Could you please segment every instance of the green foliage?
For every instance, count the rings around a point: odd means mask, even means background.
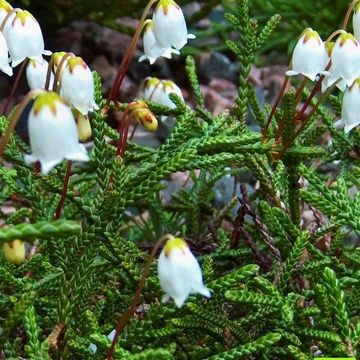
[[[268,107],[261,107],[248,75],[259,49],[266,44],[280,17],[275,15],[262,27],[251,16],[248,0],[238,0],[235,13],[225,15],[232,29],[239,32],[239,39],[226,42],[240,62],[238,97],[234,111],[215,116],[206,109],[193,58],[186,58],[186,71],[196,103],[194,109],[186,106],[175,96],[170,97],[176,106],[173,110],[149,101],[149,107],[157,116],[168,115],[176,118],[175,127],[165,141],[157,148],[143,147],[129,140],[124,158],[115,157],[118,133],[109,126],[103,110],[96,111],[92,117],[93,145],[90,149],[90,162],[73,165],[60,221],[54,218],[62,194],[66,164],[62,163],[45,176],[27,166],[21,156],[29,147],[14,133],[4,153],[4,158],[12,167],[3,166],[0,170],[2,204],[9,201],[13,207],[12,212],[1,212],[0,244],[21,238],[31,246],[28,258],[20,265],[11,264],[0,252],[0,358],[59,359],[104,359],[111,344],[108,337],[124,313],[129,309],[151,249],[158,239],[168,233],[185,238],[201,263],[205,282],[212,295],[208,300],[192,294],[180,310],[172,302],[161,304],[161,291],[157,278],[156,266],[152,263],[136,310],[122,332],[115,350],[115,358],[124,360],[257,359],[312,359],[319,350],[326,357],[358,357],[360,353],[360,255],[359,136],[355,131],[348,135],[332,127],[340,100],[336,97],[330,98],[335,113],[321,105],[302,131],[287,148],[283,146],[295,135],[296,95],[292,90],[286,94],[270,125],[267,141],[245,124],[251,114],[263,129],[268,117]],[[234,179],[236,191],[241,181],[240,192],[234,193],[225,204],[216,205],[216,184],[223,179]],[[174,172],[184,172],[187,185],[173,192],[169,203],[162,200],[166,182]],[[101,79],[94,73],[96,103],[103,109],[105,102],[101,95]],[[243,174],[250,175],[255,186],[247,191]],[[8,120],[4,115],[0,120],[0,132],[4,133]],[[325,134],[331,137],[331,143],[321,144],[318,140]]]

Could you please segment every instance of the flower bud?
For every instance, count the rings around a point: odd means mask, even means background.
[[[44,42],[40,26],[34,17],[27,10],[23,10],[16,13],[11,23],[4,28],[4,35],[9,48],[9,51],[12,63],[12,67],[15,67],[27,58],[37,58],[41,59],[43,55],[50,55],[51,52],[44,50]]]
[[[157,44],[161,47],[166,48],[173,47],[178,50],[184,47],[189,39],[193,39],[196,37],[192,34],[188,34],[187,27],[183,13],[179,5],[174,0],[160,0],[157,5],[152,17],[154,34]]]
[[[3,250],[5,258],[10,262],[17,265],[21,264],[25,259],[25,243],[21,240],[18,239],[13,241],[3,243]]]
[[[32,90],[40,89],[40,90],[45,88],[46,79],[48,70],[49,63],[43,59],[30,59],[26,69],[26,76],[29,87]],[[51,89],[53,85],[54,79],[54,75],[52,70],[50,74],[50,79],[49,88]]]
[[[347,88],[344,94],[342,102],[341,119],[336,122],[334,126],[344,125],[344,129],[345,133],[347,133],[360,124],[359,110],[360,98],[360,77],[354,81],[351,87]]]
[[[172,92],[179,96],[184,103],[184,99],[180,89],[175,83],[169,80],[161,80],[154,78],[148,77],[145,81],[144,97],[149,100],[159,103],[170,108],[175,108],[176,106],[171,100],[169,96]]]
[[[158,122],[155,116],[150,110],[144,101],[134,101],[128,105],[128,110],[131,117],[142,124],[146,130],[151,131],[153,132],[157,130],[158,126]]]
[[[160,255],[158,262],[158,276],[161,288],[165,293],[162,299],[162,302],[167,302],[170,298],[174,299],[175,303],[178,308],[182,307],[187,298],[191,294],[198,293],[208,298],[211,296],[210,291],[204,286],[202,276],[201,269],[196,259],[190,250],[186,242],[179,238],[172,238],[167,241]]]
[[[345,86],[351,86],[355,79],[360,76],[360,44],[352,34],[348,33],[343,33],[337,39],[333,48],[331,56],[331,68],[329,72],[325,72],[325,75],[328,74],[333,78],[334,82],[339,79],[343,79]]]
[[[13,71],[10,65],[9,66],[8,55],[8,47],[5,39],[2,33],[0,31],[0,70],[4,72],[6,74],[10,76],[14,75],[13,74]]]
[[[75,115],[77,119],[77,128],[79,139],[81,142],[85,142],[91,138],[92,132],[91,126],[90,123],[89,118],[86,114],[86,117],[76,110],[75,111]]]
[[[88,156],[85,147],[78,142],[78,135],[75,120],[71,109],[57,93],[53,92],[45,92],[37,96],[30,111],[28,123],[30,145],[32,150],[32,155],[25,155],[25,161],[28,163],[40,162],[42,173],[46,174],[64,159],[82,161],[88,161]]]
[[[81,57],[70,57],[67,61],[61,76],[61,87],[60,92],[61,96],[83,115],[87,115],[89,111],[97,110],[98,107],[94,99],[94,84],[92,74],[88,66]]]
[[[153,23],[151,20],[147,20],[147,22],[144,33],[143,38],[144,50],[144,54],[139,58],[139,62],[146,60],[149,60],[150,64],[152,64],[156,61],[158,57],[163,57],[171,59],[172,53],[179,54],[179,51],[175,50],[170,47],[162,47],[156,42],[153,30]]]
[[[286,72],[286,75],[291,76],[301,74],[313,81],[315,80],[317,75],[325,70],[325,68],[328,62],[328,58],[324,43],[321,39],[318,33],[310,28],[306,28],[302,34],[295,47],[292,58],[291,65],[292,69]]]

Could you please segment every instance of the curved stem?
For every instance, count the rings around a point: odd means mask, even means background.
[[[21,77],[28,62],[28,58],[26,58],[22,63],[13,85],[9,96],[4,106],[2,113],[4,115],[6,115],[7,112],[11,102],[14,97],[15,94],[19,84]]]
[[[303,93],[303,91],[308,81],[308,78],[306,77],[304,77],[295,95],[295,106],[297,106],[301,99],[301,97]]]
[[[347,10],[347,11],[342,27],[343,31],[344,29],[345,31],[348,24],[351,14],[354,8],[359,1],[360,0],[353,0],[349,6]]]
[[[53,66],[54,66],[54,54],[52,54],[52,55],[49,62],[47,72],[46,78],[45,85],[44,89],[47,91],[49,90],[50,84],[51,75]]]
[[[10,11],[9,12],[6,16],[2,22],[0,26],[0,32],[4,32],[3,31],[7,22],[11,16],[15,13],[22,11],[22,9],[20,8],[15,8]]]
[[[61,71],[68,58],[73,57],[74,55],[73,53],[69,52],[68,51],[62,58],[57,68],[54,78],[53,91],[57,92],[58,94],[60,91],[61,86],[60,79]]]
[[[302,94],[307,82],[308,82],[308,78],[306,77],[304,77],[295,95],[295,109],[301,99]],[[277,145],[280,141],[280,138],[284,129],[286,123],[284,118],[283,117],[279,123],[279,125],[275,135],[275,143],[277,143]]]
[[[61,197],[57,206],[55,213],[55,219],[59,219],[61,215],[61,211],[66,198],[66,196],[68,188],[69,181],[71,173],[72,161],[68,159],[66,167],[66,172],[64,178],[64,183],[62,191]]]
[[[111,101],[117,99],[121,85],[126,73],[131,60],[134,54],[138,40],[141,34],[145,21],[147,15],[149,11],[153,4],[154,4],[159,0],[150,0],[145,9],[140,20],[130,44],[125,53],[119,68],[115,79],[106,102],[105,107],[107,109]]]
[[[284,154],[287,149],[293,144],[297,137],[302,131],[305,127],[311,118],[329,94],[340,80],[339,78],[336,82],[323,93],[322,93],[314,107],[312,109],[310,113],[302,123],[298,129],[288,141],[284,146],[280,153],[280,158]]]
[[[120,120],[118,128],[119,138],[117,149],[117,153],[116,151],[117,156],[122,156],[122,152],[123,144],[125,136],[124,131],[125,133],[126,123],[128,120],[130,109],[131,108],[127,107],[124,112]]]
[[[0,142],[0,158],[2,157],[3,153],[13,131],[17,123],[20,118],[22,113],[27,105],[32,101],[34,97],[43,92],[43,90],[33,90],[28,93],[17,107],[14,113],[11,118],[10,117],[9,123],[4,135],[1,137]]]
[[[145,281],[148,275],[150,267],[158,249],[162,244],[165,241],[173,237],[172,235],[168,234],[161,237],[155,244],[148,260],[144,267],[143,273],[141,277],[136,291],[129,309],[125,312],[118,322],[116,329],[115,335],[112,342],[111,346],[108,352],[106,360],[112,360],[116,344],[119,336],[132,316],[136,309],[136,307],[139,302],[141,293],[143,288],[145,284]]]
[[[136,131],[139,124],[140,123],[136,123],[134,126],[134,127],[131,134],[129,138],[129,140],[132,140],[134,136]]]
[[[267,138],[267,131],[271,123],[273,117],[276,111],[276,110],[280,103],[284,95],[289,79],[290,78],[286,75],[283,81],[283,83],[277,98],[273,106],[266,123],[262,131],[263,141],[264,142],[266,142]]]
[[[346,31],[342,29],[339,29],[335,31],[331,34],[330,35],[327,39],[326,42],[326,46],[335,36],[346,33]]]

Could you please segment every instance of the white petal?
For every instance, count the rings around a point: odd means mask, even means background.
[[[188,37],[187,28],[184,16],[180,6],[174,3],[167,6],[166,15],[164,8],[160,3],[157,7],[153,14],[153,25],[154,35],[156,40],[160,47],[174,47],[179,51],[187,42]]]
[[[286,75],[289,76],[295,76],[299,74],[299,72],[291,70],[287,70],[289,71],[286,71]]]

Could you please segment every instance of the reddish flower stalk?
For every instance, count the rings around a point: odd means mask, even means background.
[[[28,62],[28,59],[25,59],[22,63],[13,85],[9,96],[4,106],[2,111],[2,115],[6,115],[7,112],[11,102],[13,99],[17,89],[22,75]]]
[[[116,331],[110,348],[108,352],[106,360],[113,360],[113,356],[115,349],[116,344],[118,340],[119,336],[126,326],[126,325],[133,315],[139,302],[142,290],[145,284],[146,279],[148,275],[151,264],[155,257],[157,251],[164,241],[168,240],[172,235],[167,234],[160,238],[155,244],[152,250],[148,260],[146,263],[136,291],[129,309],[127,310],[119,320],[116,327]]]
[[[343,31],[344,29],[345,31],[348,24],[351,14],[354,8],[359,1],[360,0],[353,0],[351,4],[349,6],[347,10],[347,11],[342,27]]]
[[[66,171],[64,179],[64,183],[62,191],[61,197],[57,206],[55,213],[55,219],[59,219],[61,215],[62,208],[66,199],[67,192],[68,188],[69,181],[71,173],[72,161],[68,159],[66,167]]]
[[[31,101],[40,93],[43,91],[39,90],[33,90],[28,93],[17,107],[14,113],[11,118],[10,117],[9,123],[4,135],[1,137],[0,142],[0,158],[2,157],[3,153],[13,131],[25,108],[29,103]]]
[[[122,157],[122,159],[125,152],[124,146],[126,149],[127,135],[128,130],[127,132],[129,126],[127,125],[130,121],[129,111],[130,111],[129,107],[127,107],[121,117],[118,128],[119,137],[116,155]]]
[[[263,141],[264,142],[266,142],[267,138],[267,131],[271,123],[273,117],[284,95],[289,78],[288,76],[285,76],[281,89],[275,102],[270,113],[266,123],[262,131]]]
[[[109,94],[105,107],[107,109],[111,101],[116,101],[118,98],[121,85],[129,66],[134,54],[138,40],[139,40],[144,24],[147,15],[152,5],[156,3],[159,0],[150,0],[145,9],[140,20],[130,44],[125,53],[121,63],[117,74]]]

